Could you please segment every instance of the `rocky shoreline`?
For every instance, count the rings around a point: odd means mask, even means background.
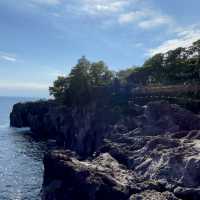
[[[44,181],[42,191],[42,200],[77,200],[81,199],[94,200],[107,199],[130,200],[175,200],[179,199],[186,200],[196,200],[200,199],[200,117],[192,112],[180,107],[180,106],[163,101],[151,102],[144,106],[140,106],[130,103],[129,108],[129,112],[125,114],[121,114],[107,107],[100,107],[94,104],[84,108],[68,108],[52,102],[42,102],[19,104],[15,105],[10,116],[11,126],[18,127],[30,127],[33,133],[38,137],[45,137],[56,140],[61,149],[48,152],[44,159]]]

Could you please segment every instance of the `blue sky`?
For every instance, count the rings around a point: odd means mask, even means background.
[[[52,82],[59,75],[67,74],[76,63],[78,58],[84,55],[91,61],[104,60],[111,69],[116,70],[123,69],[135,65],[141,65],[147,58],[156,53],[165,51],[181,46],[187,46],[198,39],[200,39],[200,16],[199,12],[200,4],[199,0],[108,0],[0,0],[0,95],[9,96],[29,96],[48,97],[48,87]]]

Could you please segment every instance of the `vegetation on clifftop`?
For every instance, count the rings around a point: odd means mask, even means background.
[[[58,77],[58,78],[54,83],[53,87],[50,87],[50,94],[54,96],[55,98],[56,99],[71,105],[75,104],[78,105],[84,105],[91,101],[91,98],[92,100],[94,94],[94,90],[96,90],[103,87],[103,88],[107,87],[111,85],[114,78],[114,73],[108,69],[104,62],[100,61],[95,63],[90,63],[85,57],[81,57],[83,58],[79,59],[77,65],[73,67],[69,75],[65,77]]]
[[[198,85],[200,82],[200,39],[187,48],[182,48],[182,47],[163,53],[157,54],[149,59],[140,67],[131,67],[126,70],[122,70],[116,73],[108,69],[107,65],[102,61],[92,63],[84,57],[78,60],[77,66],[73,67],[68,76],[60,76],[54,83],[52,87],[50,87],[50,94],[54,96],[55,99],[68,105],[84,105],[94,100],[105,98],[115,99],[115,102],[120,102],[120,99],[123,99],[133,88],[140,87],[149,87],[156,86],[156,88],[174,85],[183,85],[194,84]]]
[[[162,53],[154,55],[154,56],[146,61],[142,67],[136,68],[133,73],[129,77],[129,81],[136,84],[140,84],[147,85],[151,84],[170,85],[175,84],[200,83],[200,39],[191,46],[187,48],[183,48],[181,47],[174,50],[169,51],[166,53]]]

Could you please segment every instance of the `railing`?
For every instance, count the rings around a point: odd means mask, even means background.
[[[200,92],[200,85],[198,84],[182,84],[180,85],[169,85],[165,86],[161,85],[157,85],[143,86],[135,88],[132,91],[133,94],[144,94],[153,93],[151,94],[160,93],[179,93],[177,94],[191,92],[196,93]]]
[[[173,85],[169,86],[151,86],[141,87],[136,89],[132,91],[132,95],[129,100],[133,103],[141,105],[144,105],[152,101],[165,100],[170,102],[171,103],[175,103],[180,105],[197,113],[199,113],[200,111],[200,85]]]

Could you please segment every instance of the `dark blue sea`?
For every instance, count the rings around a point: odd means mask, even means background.
[[[44,153],[46,149],[45,142],[37,141],[32,138],[28,129],[18,129],[9,127],[9,114],[11,111],[13,105],[17,102],[34,101],[35,99],[28,98],[8,97],[0,97],[0,200],[35,200],[40,199],[40,192],[42,183],[43,173],[43,166],[42,161]]]

